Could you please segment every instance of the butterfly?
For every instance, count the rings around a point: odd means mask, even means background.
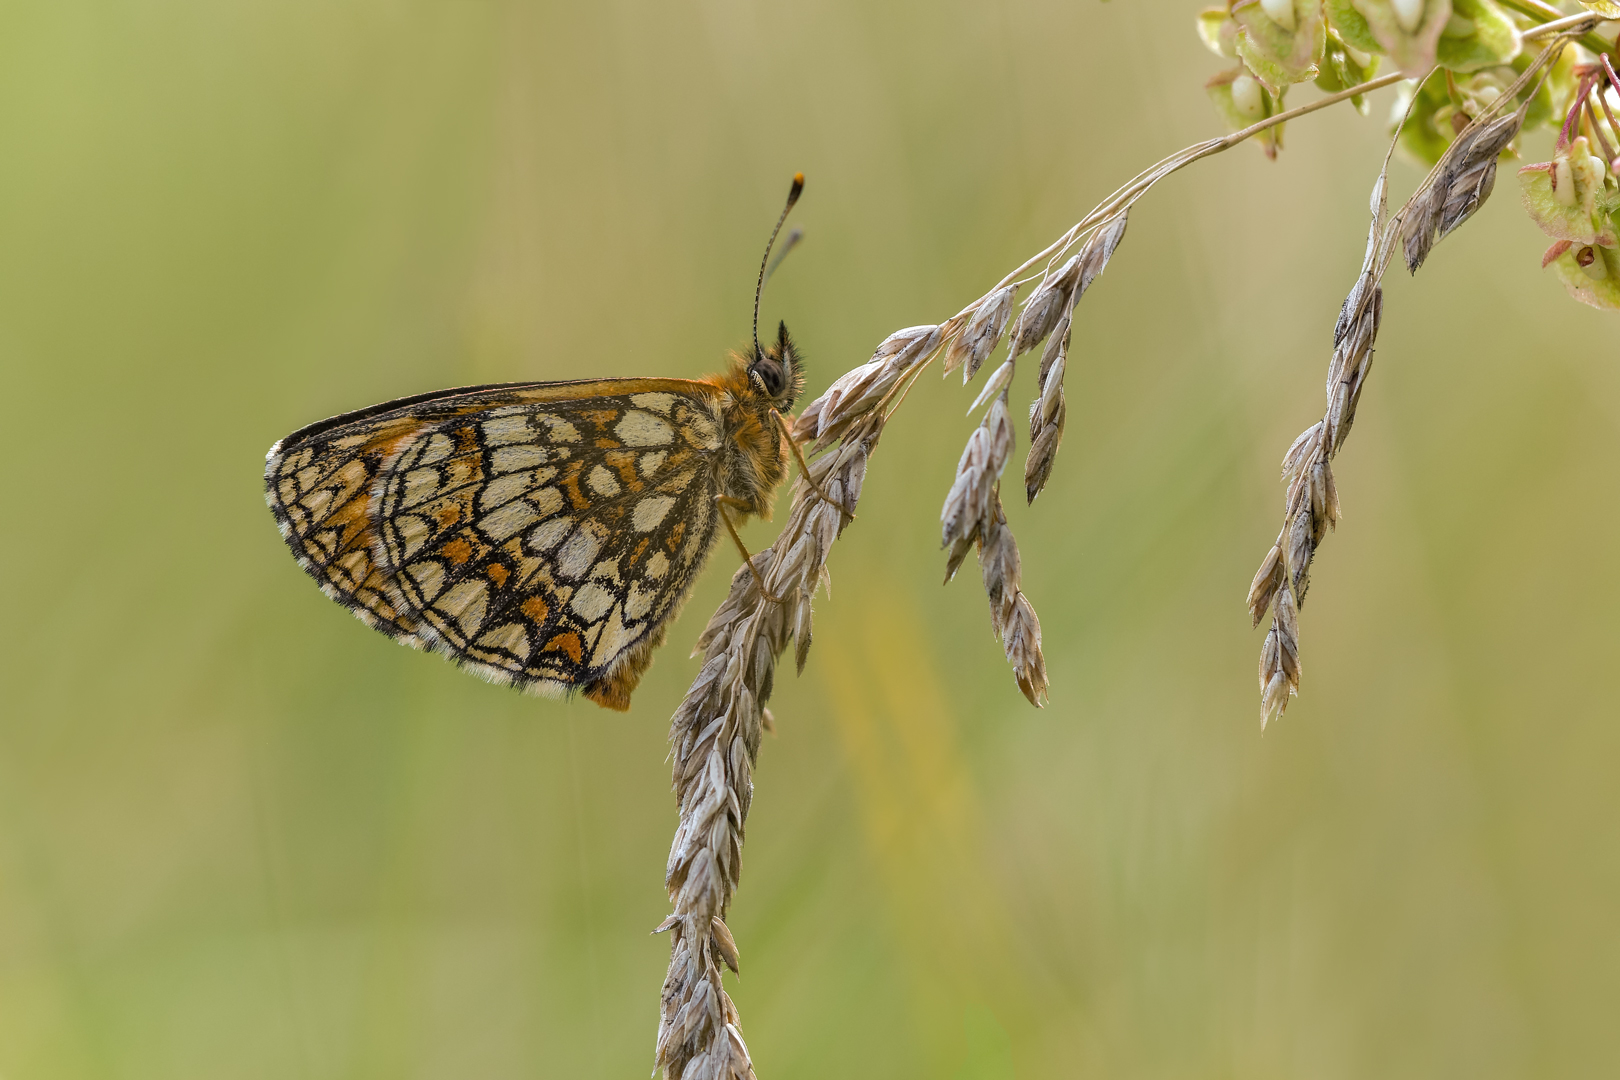
[[[785,419],[803,386],[802,358],[783,323],[767,348],[758,343],[758,308],[767,269],[763,259],[755,298],[753,351],[732,356],[728,370],[701,379],[627,378],[469,386],[395,400],[311,424],[278,441],[266,455],[266,498],[292,554],[327,594],[369,625],[401,643],[438,652],[492,681],[556,696],[577,690],[602,707],[623,711],[725,526],[756,576],[731,515],[768,517],[792,453],[805,465]],[[799,173],[766,248],[766,258],[804,183]]]

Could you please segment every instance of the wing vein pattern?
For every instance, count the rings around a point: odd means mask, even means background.
[[[474,388],[393,403],[312,425],[277,444],[267,458],[267,498],[293,554],[328,594],[378,630],[415,647],[436,649],[491,680],[551,693],[605,686],[625,664],[643,667],[689,592],[714,543],[722,415],[717,389],[704,381],[626,379]]]

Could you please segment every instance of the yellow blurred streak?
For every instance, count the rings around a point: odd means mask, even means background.
[[[846,761],[854,774],[871,862],[882,880],[891,925],[903,944],[921,1044],[929,1049],[938,1075],[1010,1076],[1011,1062],[973,1063],[972,1073],[952,1073],[984,1045],[986,1028],[992,1032],[1026,1013],[1026,977],[1010,963],[1016,952],[1008,933],[1009,911],[992,878],[981,806],[957,736],[956,721],[944,698],[918,610],[908,595],[876,585],[848,592],[860,596],[861,615],[844,623],[860,627],[858,641],[832,635],[817,640],[815,655],[833,702],[832,713]]]

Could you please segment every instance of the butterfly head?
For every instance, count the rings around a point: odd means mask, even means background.
[[[748,380],[752,387],[769,400],[780,413],[789,413],[804,384],[802,362],[798,349],[791,339],[784,323],[780,323],[775,341],[767,347],[755,346],[754,356],[747,369]]]
[[[796,173],[793,179],[787,199],[768,241],[761,262],[754,300],[753,324],[754,330],[753,350],[746,371],[750,388],[761,394],[778,412],[788,413],[804,384],[801,361],[784,323],[780,323],[775,341],[766,347],[761,345],[758,333],[760,302],[763,286],[773,268],[769,262],[772,248],[783,223],[802,192],[804,184],[803,173]],[[796,229],[783,253],[784,257],[798,236]]]

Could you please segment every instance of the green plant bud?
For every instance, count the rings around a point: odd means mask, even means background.
[[[1232,16],[1238,26],[1236,50],[1251,72],[1274,93],[1291,84],[1308,81],[1316,77],[1326,44],[1324,19],[1320,0],[1264,0],[1236,7]],[[1288,11],[1289,27],[1271,13]]]
[[[1350,6],[1362,18],[1366,33],[1408,77],[1418,78],[1435,65],[1438,42],[1450,19],[1452,12],[1451,0],[1350,0]],[[1359,42],[1347,35],[1346,40],[1361,47]]]
[[[1390,0],[1390,6],[1400,27],[1409,34],[1415,34],[1420,27],[1423,18],[1425,5],[1423,0]]]
[[[1591,153],[1589,141],[1583,136],[1576,139],[1570,149],[1570,161],[1571,171],[1577,190],[1581,192],[1592,192],[1595,203],[1604,209],[1605,182],[1608,176],[1607,163],[1600,157]]]
[[[1572,244],[1547,264],[1573,298],[1592,307],[1612,311],[1620,310],[1620,253],[1615,247],[1598,244]]]
[[[1241,117],[1250,123],[1256,122],[1265,116],[1264,92],[1260,82],[1247,74],[1241,74],[1231,83],[1231,91],[1233,106]]]
[[[1238,26],[1226,8],[1211,8],[1200,12],[1197,18],[1197,30],[1206,47],[1217,55],[1227,59],[1238,59],[1237,42]]]
[[[1295,30],[1297,26],[1294,9],[1294,0],[1259,0],[1260,6],[1271,19],[1284,29],[1291,33]]]
[[[1616,234],[1610,217],[1618,202],[1613,185],[1607,182],[1609,174],[1605,162],[1589,153],[1587,140],[1581,136],[1551,161],[1527,165],[1518,170],[1523,204],[1531,219],[1549,236],[1578,244],[1614,245]]]
[[[1240,66],[1216,75],[1206,83],[1206,90],[1211,102],[1229,128],[1238,131],[1283,110],[1282,93],[1272,94],[1245,67]],[[1263,131],[1255,140],[1268,158],[1274,158],[1281,145],[1281,124]]]
[[[1555,159],[1550,175],[1555,201],[1562,207],[1574,207],[1578,204],[1573,179],[1573,171],[1567,156]]]
[[[1517,27],[1493,0],[1452,0],[1453,13],[1437,42],[1436,57],[1441,65],[1453,71],[1470,72],[1485,67],[1509,63],[1519,55],[1523,45]]]
[[[1426,169],[1435,165],[1457,134],[1450,121],[1451,115],[1457,111],[1448,94],[1445,79],[1438,73],[1414,89],[1410,83],[1400,83],[1390,114],[1390,128],[1400,125],[1397,147],[1402,156]]]
[[[1336,93],[1367,81],[1376,74],[1378,58],[1354,49],[1347,45],[1336,31],[1330,29],[1327,34],[1327,43],[1321,71],[1316,80],[1317,87],[1328,93]],[[1352,105],[1365,116],[1369,108],[1367,96],[1359,93],[1351,98]]]
[[[1366,20],[1354,6],[1352,0],[1326,0],[1325,7],[1330,26],[1345,44],[1364,53],[1376,55],[1384,52],[1383,47],[1372,34]]]
[[[1398,147],[1403,157],[1426,167],[1432,167],[1459,132],[1502,96],[1517,76],[1517,60],[1514,65],[1495,66],[1460,77],[1436,73],[1417,90],[1417,103],[1412,105],[1413,91],[1409,83],[1400,86],[1391,113],[1391,131],[1397,123],[1402,125]],[[1543,122],[1550,112],[1551,100],[1539,94],[1531,102],[1527,115]]]

